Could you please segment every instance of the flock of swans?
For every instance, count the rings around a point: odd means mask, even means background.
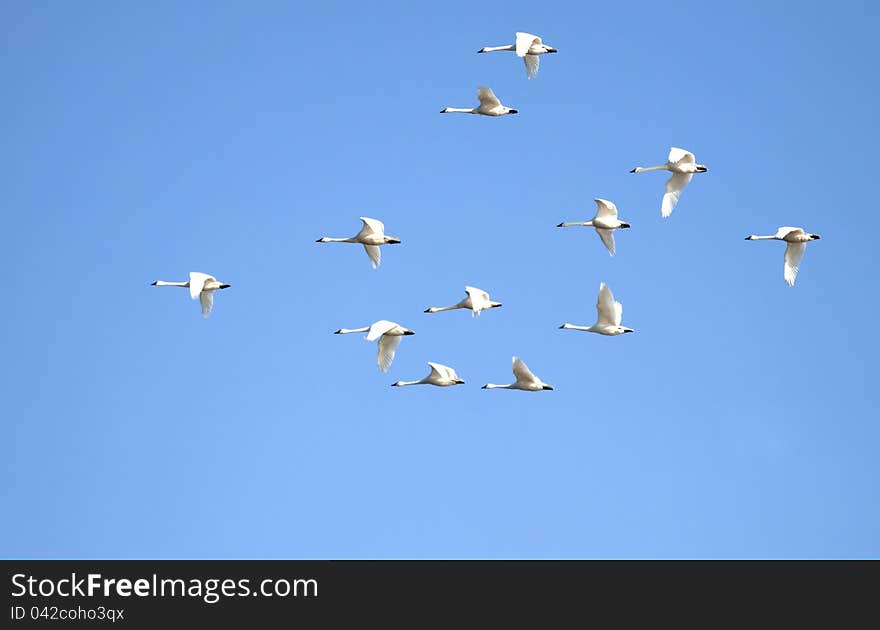
[[[666,183],[661,205],[661,217],[669,218],[694,174],[707,172],[709,168],[696,162],[695,154],[682,148],[672,147],[664,164],[655,166],[633,168],[630,173],[664,170],[673,173]],[[335,334],[366,333],[364,340],[378,342],[377,365],[383,373],[389,369],[404,336],[413,335],[414,331],[392,321],[380,320],[368,326],[352,329],[340,328]],[[604,282],[599,285],[596,322],[588,326],[565,323],[558,328],[616,336],[635,331],[622,325],[623,305],[614,299],[611,289]],[[379,267],[381,260],[381,246],[401,243],[399,238],[385,234],[384,222],[374,218],[360,217],[362,228],[355,236],[347,238],[321,237],[317,243],[355,243],[363,245],[374,269]],[[800,228],[783,226],[775,234],[766,236],[750,235],[745,240],[781,240],[787,243],[784,258],[784,280],[793,287],[807,242],[821,238]],[[591,220],[580,222],[561,222],[557,227],[593,227],[610,255],[615,256],[614,230],[630,228],[630,224],[619,219],[617,206],[609,200],[596,198],[597,212]],[[543,43],[540,37],[524,32],[516,32],[515,44],[482,48],[477,52],[514,51],[524,62],[527,78],[534,79],[538,72],[540,55],[557,52],[556,48]],[[213,308],[214,291],[231,286],[205,273],[191,271],[187,282],[154,281],[152,286],[171,286],[189,288],[190,298],[200,300],[202,315],[207,319]],[[445,107],[440,113],[464,113],[495,117],[518,113],[517,109],[504,106],[489,87],[478,87],[479,106],[472,108]],[[500,302],[492,301],[485,290],[465,285],[466,297],[453,305],[427,308],[424,313],[432,313],[460,309],[470,310],[473,317],[479,316],[482,311],[503,306]],[[544,382],[533,373],[519,357],[513,356],[511,365],[516,382],[505,385],[487,383],[482,389],[516,389],[526,391],[554,390],[552,386]],[[465,384],[453,368],[434,362],[428,362],[431,371],[425,378],[412,381],[397,381],[391,385],[397,387],[426,384],[442,387]]]

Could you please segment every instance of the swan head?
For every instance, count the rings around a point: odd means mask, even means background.
[[[624,222],[623,221],[619,227],[623,229],[630,228],[631,228],[631,225],[628,223]]]
[[[390,236],[386,236],[385,239],[385,243],[388,244],[397,244],[401,243],[400,239],[396,237]]]
[[[707,166],[700,164],[696,164],[695,167],[696,172],[707,172],[708,170]]]
[[[517,114],[519,113],[518,110],[514,109],[508,108],[507,113],[510,114]]]

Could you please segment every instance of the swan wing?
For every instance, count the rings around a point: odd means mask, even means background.
[[[537,377],[533,374],[522,360],[514,356],[512,360],[512,366],[513,372],[516,378],[516,382],[522,384],[538,383]]]
[[[199,294],[202,314],[204,318],[207,318],[212,311],[214,298],[213,297],[213,291],[203,291]]]
[[[442,380],[453,380],[457,378],[455,371],[450,367],[440,364],[432,362],[427,363],[431,368],[431,373],[428,378],[435,377]]]
[[[788,243],[786,249],[784,257],[784,276],[786,283],[790,286],[794,286],[796,276],[806,248],[806,243]]]
[[[381,259],[381,251],[379,246],[371,245],[364,245],[364,248],[371,261],[373,269],[376,269],[380,265]]]
[[[673,210],[677,204],[683,191],[691,180],[693,175],[692,173],[674,173],[666,183],[666,191],[662,201],[661,214],[664,218],[670,216]]]
[[[542,43],[541,39],[535,35],[523,32],[516,32],[516,56],[523,57],[527,56],[528,51],[533,44],[538,44]]]
[[[594,199],[597,205],[597,212],[595,218],[600,219],[598,218],[606,219],[604,218],[616,219],[618,216],[618,211],[616,206],[613,202],[603,199],[598,198]]]
[[[597,308],[598,319],[597,323],[601,324],[620,325],[622,318],[622,304],[615,301],[612,291],[605,283],[601,283],[596,306]]]
[[[695,163],[695,158],[694,154],[684,149],[675,147],[671,147],[668,157],[668,162],[673,163]]]
[[[379,340],[377,362],[379,369],[384,372],[388,370],[395,356],[396,351],[402,340],[402,336],[398,335],[386,335],[381,336]]]
[[[371,325],[365,338],[368,341],[374,341],[392,329],[398,326],[397,323],[386,320],[380,320],[375,322]]]
[[[501,103],[492,90],[488,87],[483,86],[478,88],[478,97],[481,107],[488,108],[500,107]]]
[[[611,256],[615,256],[615,241],[612,229],[602,228],[594,228]]]
[[[189,288],[191,297],[194,301],[199,296],[206,282],[213,281],[213,277],[207,274],[198,272],[189,272]]]
[[[777,238],[784,238],[790,234],[804,234],[804,230],[802,228],[789,226],[783,226],[778,228],[776,235]]]
[[[490,300],[489,295],[487,292],[475,287],[466,286],[465,291],[471,300],[472,310],[476,312],[486,308]]]
[[[369,217],[359,217],[363,223],[363,227],[357,236],[364,236],[372,234],[380,235],[384,235],[385,227],[383,222]]]
[[[540,61],[540,56],[531,54],[526,54],[523,58],[526,71],[528,79],[531,79],[536,77],[538,73]]]

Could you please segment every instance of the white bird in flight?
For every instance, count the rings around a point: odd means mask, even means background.
[[[480,315],[481,311],[497,307],[501,307],[502,303],[490,300],[489,294],[481,289],[469,286],[465,286],[466,297],[454,305],[441,307],[429,307],[423,312],[428,313],[433,313],[458,309],[470,309],[473,317]]]
[[[616,301],[610,289],[605,283],[600,283],[597,304],[597,322],[591,326],[582,326],[565,323],[558,328],[598,333],[603,335],[612,336],[634,332],[632,328],[621,326],[623,308],[621,303]]]
[[[512,359],[512,366],[513,372],[516,378],[516,382],[508,385],[501,385],[489,383],[481,387],[484,389],[493,389],[497,388],[504,389],[515,389],[527,391],[532,391],[553,390],[552,386],[544,382],[532,373],[522,360],[515,356]]]
[[[694,154],[681,148],[671,147],[667,162],[663,165],[648,167],[636,167],[629,172],[638,173],[657,170],[666,170],[673,173],[666,185],[666,191],[662,201],[661,214],[664,218],[670,216],[677,203],[684,189],[691,180],[694,173],[702,173],[708,170],[706,166],[695,162]]]
[[[557,49],[543,43],[541,38],[532,34],[521,32],[516,32],[516,43],[512,45],[481,48],[477,53],[484,53],[498,51],[515,51],[518,57],[523,58],[528,79],[536,78],[538,72],[540,59],[539,55],[550,53],[556,53]]]
[[[422,379],[414,381],[398,381],[392,384],[392,386],[408,386],[413,385],[428,384],[442,387],[451,386],[465,383],[459,377],[453,368],[433,362],[426,362],[431,369],[429,375]]]
[[[503,105],[490,88],[486,87],[479,87],[478,92],[479,106],[475,108],[460,108],[446,107],[439,113],[459,113],[478,114],[488,116],[500,116],[508,114],[517,114],[518,110],[507,107]]]
[[[807,233],[800,227],[783,226],[777,229],[776,234],[763,236],[753,235],[747,236],[745,240],[781,240],[787,242],[784,258],[784,279],[789,286],[794,286],[799,267],[805,252],[807,242],[822,238],[818,235]]]
[[[213,307],[213,294],[215,290],[229,288],[231,285],[217,281],[214,277],[204,273],[196,272],[189,272],[189,281],[183,282],[178,282],[154,281],[150,286],[167,286],[184,287],[189,288],[191,299],[200,298],[202,317],[207,318],[211,312]]]
[[[354,329],[339,328],[334,334],[343,334],[364,332],[369,333],[364,337],[368,341],[374,341],[378,339],[378,345],[377,364],[380,370],[384,372],[388,370],[394,358],[403,336],[416,334],[411,330],[403,327],[397,323],[385,320],[375,321],[371,326]]]
[[[631,227],[629,223],[619,220],[617,207],[613,202],[596,197],[595,201],[598,207],[597,212],[592,220],[584,222],[564,222],[557,225],[557,227],[570,227],[579,226],[594,227],[605,246],[611,256],[615,256],[615,242],[612,230]]]
[[[352,243],[358,243],[363,244],[364,248],[372,263],[372,267],[375,269],[379,266],[381,259],[381,252],[379,246],[386,244],[398,244],[401,242],[397,237],[385,235],[385,228],[384,223],[376,219],[367,217],[359,217],[363,224],[362,229],[354,237],[346,238],[323,237],[315,241],[321,243],[333,242]]]

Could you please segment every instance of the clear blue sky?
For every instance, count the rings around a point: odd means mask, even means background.
[[[3,209],[0,218],[3,417],[0,552],[6,558],[777,558],[880,557],[880,426],[877,413],[878,283],[872,272],[877,229],[877,8],[869,2],[807,3],[535,3],[505,3],[51,2],[4,3],[0,48]],[[671,145],[688,148],[711,170],[695,177],[669,220],[659,218],[665,173],[628,174],[632,166],[662,163]],[[599,282],[610,284],[636,334],[613,338],[556,329],[561,322],[591,323]],[[747,233],[773,233],[780,225],[798,225],[824,238],[809,245],[794,289],[783,282],[781,243],[745,243]],[[331,332],[388,318],[413,329],[386,375],[375,368],[376,344]],[[619,233],[613,260],[591,230],[557,230],[556,223],[591,218],[594,196],[614,200],[633,229]],[[318,236],[352,236],[362,215],[378,217],[403,244],[387,247],[376,271],[358,245],[316,245]],[[510,44],[517,29],[536,33],[558,49],[530,82],[514,53],[475,54],[481,46]],[[183,290],[149,287],[154,279],[181,280],[200,270],[229,283],[207,321]],[[474,320],[464,311],[427,315],[424,308],[460,300],[466,283],[486,289],[505,305]],[[550,392],[483,391],[483,382],[509,382],[514,353],[557,390]],[[444,106],[473,106],[481,83],[521,114],[499,118],[438,114]],[[392,389],[390,382],[424,377],[428,360],[455,366],[466,386]]]

